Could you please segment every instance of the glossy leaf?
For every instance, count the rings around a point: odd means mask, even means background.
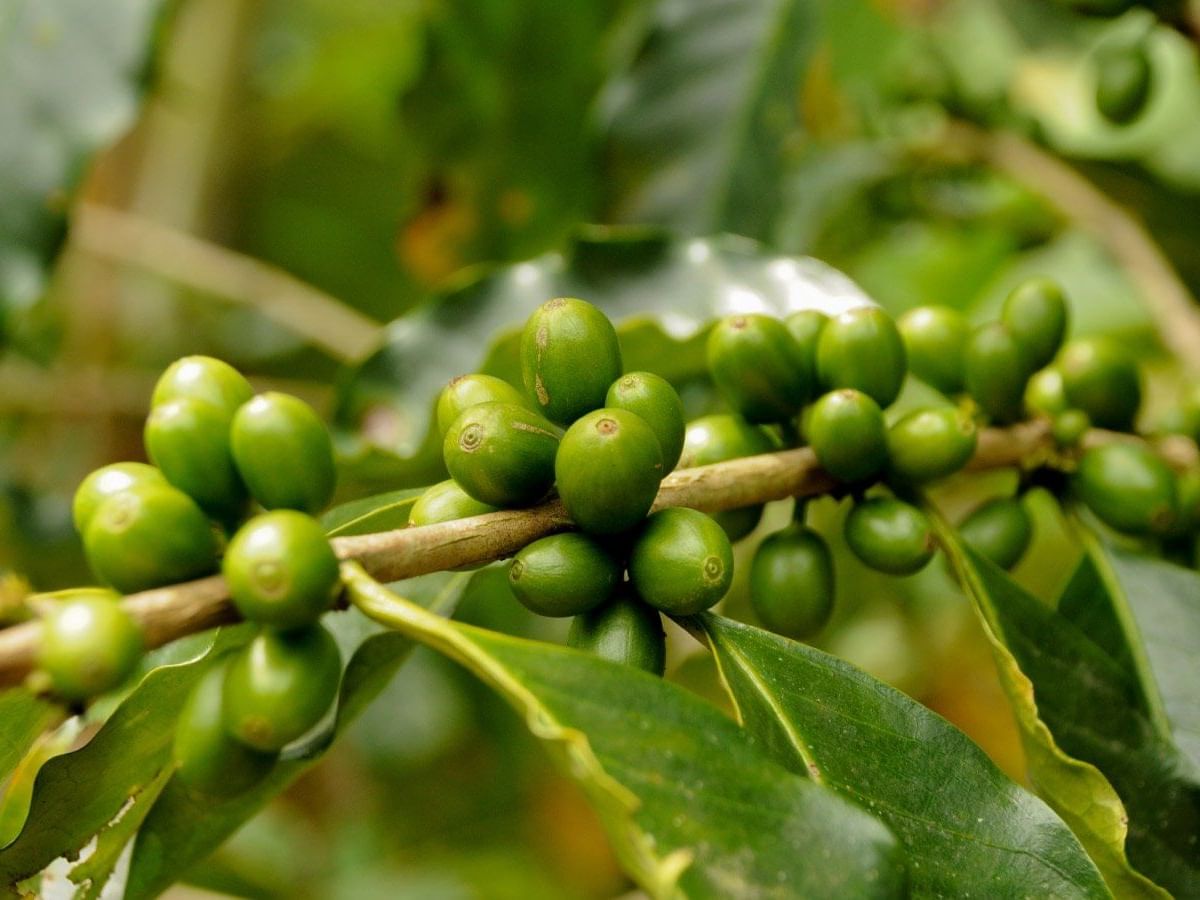
[[[848,795],[884,820],[904,845],[910,864],[910,891],[916,896],[964,896],[978,892],[992,898],[1039,896],[1106,897],[1108,893],[1100,874],[1067,825],[1040,800],[1007,778],[968,737],[935,713],[834,656],[753,627],[707,613],[686,624],[707,639],[744,727],[783,765]]]
[[[423,492],[423,488],[392,491],[344,503],[329,510],[321,516],[321,522],[329,537],[357,535],[406,527],[412,506]]]
[[[57,720],[61,715],[50,702],[37,697],[23,688],[14,688],[0,693],[0,722],[3,726],[0,730],[0,786],[20,761],[39,736]]]
[[[880,822],[825,788],[787,772],[765,757],[736,725],[694,695],[652,676],[569,649],[527,641],[444,620],[397,597],[359,571],[347,579],[354,603],[373,617],[457,660],[499,692],[523,715],[530,730],[583,790],[599,815],[622,865],[652,897],[855,896],[895,896],[903,891],[903,858],[895,839]]]

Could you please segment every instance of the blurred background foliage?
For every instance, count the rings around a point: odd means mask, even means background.
[[[69,496],[85,471],[110,460],[141,457],[140,422],[156,371],[181,353],[210,352],[322,406],[340,430],[343,498],[435,480],[440,463],[425,430],[436,386],[461,370],[511,371],[511,342],[492,340],[554,291],[572,289],[623,317],[626,354],[673,377],[696,416],[717,406],[700,376],[697,328],[746,294],[769,305],[794,289],[833,299],[855,291],[821,268],[779,268],[784,256],[814,256],[838,268],[894,314],[921,303],[946,303],[984,319],[1019,278],[1042,273],[1061,280],[1073,301],[1075,333],[1113,332],[1143,348],[1157,385],[1178,379],[1142,302],[1161,286],[1128,251],[1129,230],[1179,274],[1183,292],[1200,292],[1200,69],[1184,3],[1096,18],[1047,0],[116,0],[0,3],[0,283],[5,351],[0,363],[0,564],[44,590],[87,580],[69,514]],[[496,698],[444,660],[419,652],[337,749],[191,876],[194,886],[253,897],[607,897],[629,890],[591,814]],[[822,499],[812,512],[839,552],[839,613],[820,644],[906,690],[962,726],[1013,776],[1023,778],[1019,746],[975,622],[941,565],[904,580],[868,573],[838,545],[840,505]],[[1096,111],[1094,58],[1105,46],[1144,40],[1154,68],[1149,103],[1134,123],[1116,127]],[[508,594],[502,568],[477,574],[460,617],[513,633],[560,639],[556,624],[533,620]],[[1047,598],[1062,585],[1066,539],[1053,501],[1030,495],[1041,539],[1015,574]],[[672,637],[672,677],[715,699],[712,665],[681,633]],[[980,486],[947,485],[945,501],[958,510],[1015,487],[1004,473]],[[726,605],[732,615],[751,618],[740,581]]]

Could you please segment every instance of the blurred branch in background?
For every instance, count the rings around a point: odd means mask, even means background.
[[[181,284],[256,308],[266,316],[317,345],[341,361],[357,361],[377,346],[382,334],[382,326],[337,299],[268,264],[145,219],[105,207],[85,204],[77,211],[71,234],[75,246],[90,254],[123,265],[133,266]]]

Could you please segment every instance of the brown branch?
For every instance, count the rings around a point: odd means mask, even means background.
[[[534,508],[503,511],[446,523],[333,539],[339,558],[358,560],[370,575],[384,581],[397,581],[421,575],[506,558],[539,537],[571,529],[572,523],[558,500]],[[654,508],[683,506],[714,512],[782,499],[828,493],[836,484],[818,465],[811,450],[804,447],[673,472],[664,479]],[[124,599],[125,607],[141,625],[148,647],[160,646],[185,635],[238,620],[221,576],[212,577],[135,594]],[[1002,429],[984,429],[967,470],[976,471],[1041,463],[1056,453],[1047,422],[1038,420]],[[0,631],[0,686],[19,683],[35,665],[39,636],[38,623],[25,623]],[[1172,464],[1182,468],[1196,463],[1196,446],[1187,439],[1162,443],[1159,448]],[[1088,434],[1085,445],[1138,438],[1098,430]]]

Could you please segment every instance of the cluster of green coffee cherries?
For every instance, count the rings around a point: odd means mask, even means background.
[[[332,635],[316,620],[330,608],[340,589],[339,563],[315,515],[330,502],[336,482],[331,437],[317,414],[300,399],[274,391],[255,395],[248,381],[231,366],[209,357],[185,357],[168,367],[156,385],[144,431],[145,449],[153,465],[128,462],[108,465],[88,475],[75,494],[73,512],[92,571],[106,587],[61,592],[44,618],[39,665],[55,693],[76,702],[118,686],[135,668],[144,645],[139,628],[119,603],[121,594],[143,591],[222,571],[238,613],[261,629],[250,642],[206,673],[183,709],[177,728],[175,746],[180,778],[198,790],[228,794],[249,785],[269,769],[281,748],[313,727],[331,705],[340,676],[340,654]]]

